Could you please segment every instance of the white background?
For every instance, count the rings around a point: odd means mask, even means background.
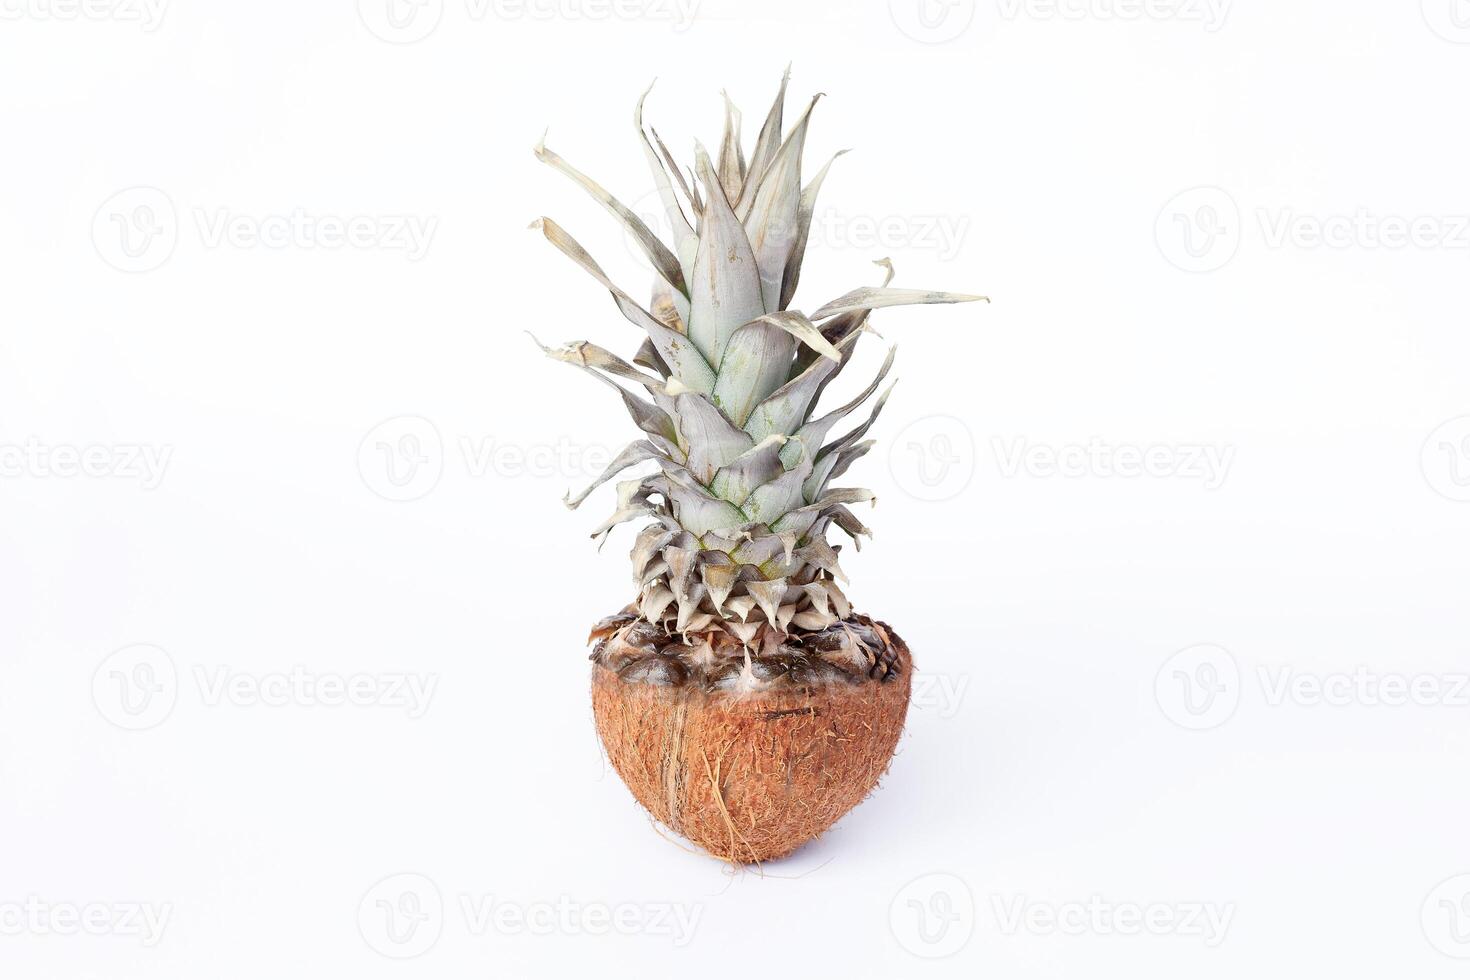
[[[702,0],[693,22],[654,0],[615,9],[432,0],[394,29],[381,2],[132,3],[0,0],[0,446],[0,975],[17,978],[600,976],[1462,976],[1470,946],[1466,670],[1470,474],[1464,94],[1470,78],[1470,8],[1461,0],[1239,2],[950,0],[801,4]],[[727,87],[753,132],[789,60],[795,107],[820,90],[806,169],[849,146],[826,182],[798,307],[877,280],[870,260],[892,256],[902,285],[989,292],[993,305],[887,311],[874,325],[900,347],[898,388],[853,479],[878,492],[872,546],[846,559],[856,601],[907,637],[925,674],[896,763],[875,796],[796,858],[739,874],[659,837],[602,759],[590,720],[585,629],[628,599],[625,532],[598,554],[585,535],[613,506],[609,491],[569,514],[558,499],[632,435],[605,388],[541,357],[529,340],[592,339],[630,355],[638,338],[598,287],[524,226],[552,214],[638,295],[647,276],[597,205],[529,153],[547,124],[552,147],[631,202],[651,190],[630,123],[635,97],[657,75],[647,118],[682,156],[695,135],[714,145]],[[314,233],[256,241],[293,218],[366,221],[355,244]],[[291,674],[365,686],[349,704],[275,684]],[[862,384],[883,353],[870,342],[839,395]],[[130,903],[168,916],[160,935],[131,924]],[[414,250],[393,230],[404,218],[431,230]],[[417,931],[385,930],[418,899]],[[407,703],[397,683],[411,674],[427,698]],[[1153,446],[1148,473],[1118,472]]]

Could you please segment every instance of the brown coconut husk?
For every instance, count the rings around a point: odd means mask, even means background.
[[[776,684],[764,690],[733,692],[694,682],[667,684],[631,683],[604,662],[602,645],[594,655],[591,689],[596,726],[609,760],[629,789],[654,818],[718,858],[740,864],[754,864],[786,856],[824,832],[873,791],[892,760],[906,717],[913,667],[908,647],[885,624],[855,616],[851,623],[865,626],[887,646],[874,659],[885,666],[868,676],[805,684]]]

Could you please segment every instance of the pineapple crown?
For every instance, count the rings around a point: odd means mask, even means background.
[[[656,131],[643,127],[641,96],[633,120],[673,236],[668,246],[614,196],[541,143],[536,157],[571,178],[616,218],[657,272],[651,304],[643,306],[614,284],[586,251],[549,217],[531,225],[610,291],[621,313],[647,335],[631,363],[585,340],[543,350],[552,357],[579,367],[613,387],[644,437],[624,448],[590,487],[565,502],[574,509],[597,487],[639,464],[655,464],[653,475],[619,482],[617,509],[592,535],[600,543],[618,523],[649,519],[630,552],[639,591],[635,610],[649,622],[686,635],[722,631],[748,645],[768,624],[779,637],[792,629],[821,630],[852,614],[838,581],[847,581],[825,532],[833,523],[859,543],[870,532],[847,506],[875,499],[869,490],[829,486],[873,446],[863,438],[883,407],[892,385],[876,398],[865,422],[827,443],[831,429],[875,394],[893,364],[892,348],[875,378],[854,400],[818,417],[814,408],[825,386],[847,365],[872,309],[902,305],[964,302],[985,297],[891,287],[891,263],[882,286],[857,288],[807,314],[789,307],[797,287],[816,197],[832,161],[801,186],[803,148],[816,95],[783,140],[783,114],[789,69],[748,159],[740,143],[740,114],[726,97],[725,127],[716,162],[696,143],[696,165],[688,182]],[[628,382],[648,393],[645,400],[620,382]]]

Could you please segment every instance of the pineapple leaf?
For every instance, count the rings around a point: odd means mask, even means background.
[[[781,82],[778,92],[759,133],[751,158],[746,182],[740,199],[735,208],[737,215],[743,220],[749,212],[754,200],[755,190],[781,145],[784,104],[790,77],[790,66],[788,65]]]
[[[730,334],[739,326],[767,312],[762,306],[759,272],[745,231],[732,212],[704,148],[700,147],[697,154],[701,177],[708,197],[693,274],[689,336],[708,364],[719,364]]]
[[[710,485],[715,494],[741,507],[754,490],[779,476],[784,470],[781,460],[781,447],[787,441],[783,435],[773,434],[718,471]]]
[[[722,93],[726,108],[724,129],[717,164],[717,170],[721,186],[729,200],[733,202],[739,199],[745,178],[745,162],[741,145],[741,114],[731,101],[728,94]]]
[[[635,111],[634,120],[649,168],[653,175],[657,191],[672,229],[673,240],[680,267],[686,280],[691,274],[695,252],[697,248],[697,237],[676,197],[670,177],[659,154],[644,128],[642,118],[644,103],[653,85],[639,98]],[[682,176],[675,166],[673,172],[682,184]]]
[[[706,393],[712,391],[715,378],[713,370],[687,338],[656,319],[610,280],[592,257],[553,220],[543,217],[532,224],[532,228],[542,231],[547,240],[579,265],[611,292],[620,310],[629,321],[645,330],[660,355],[673,370],[676,377],[689,388]]]
[[[666,459],[667,455],[649,440],[638,440],[625,447],[593,482],[579,494],[574,497],[569,493],[563,500],[569,509],[576,509],[597,488],[624,470],[652,459]]]
[[[812,315],[812,320],[820,320],[842,313],[902,305],[933,304],[946,304],[976,301],[990,302],[988,297],[938,291],[881,287],[860,287],[825,305]]]
[[[806,249],[817,196],[831,166],[836,159],[849,151],[842,150],[833,155],[801,193],[796,220],[796,239],[788,256],[783,274],[778,309],[786,309],[794,297],[798,283]]]
[[[799,443],[805,453],[817,456],[828,433],[834,425],[861,405],[878,387],[891,369],[896,352],[896,347],[891,347],[877,375],[857,396],[848,403],[817,419],[808,421],[795,432],[793,441]],[[782,452],[788,463],[794,462],[796,449],[789,448]],[[888,398],[886,391],[882,399]]]
[[[743,222],[759,269],[763,304],[768,311],[778,310],[786,267],[799,233],[798,223],[801,192],[800,175],[801,159],[811,112],[819,98],[815,96],[761,179],[749,214]]]
[[[755,444],[753,439],[731,423],[719,409],[705,397],[696,393],[679,394],[675,399],[679,433],[689,448],[688,469],[700,483],[708,484],[719,469],[732,463]]]
[[[563,173],[581,186],[628,230],[657,273],[679,292],[688,295],[688,287],[678,260],[652,232],[641,219],[592,179],[573,167],[557,154],[545,146],[543,141],[533,150],[538,159]]]

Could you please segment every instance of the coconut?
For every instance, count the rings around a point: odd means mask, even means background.
[[[605,619],[592,670],[592,702],[597,729],[609,761],[637,800],[655,819],[718,858],[740,864],[754,864],[786,856],[827,830],[873,791],[892,760],[908,709],[913,665],[907,646],[884,624],[859,616],[804,642],[764,649],[758,656],[742,645],[736,662],[721,662],[709,643],[637,649],[643,656],[631,656],[617,641],[622,634],[646,641],[646,625],[621,619],[614,634]],[[850,646],[867,653],[868,669],[858,674],[830,666]]]

